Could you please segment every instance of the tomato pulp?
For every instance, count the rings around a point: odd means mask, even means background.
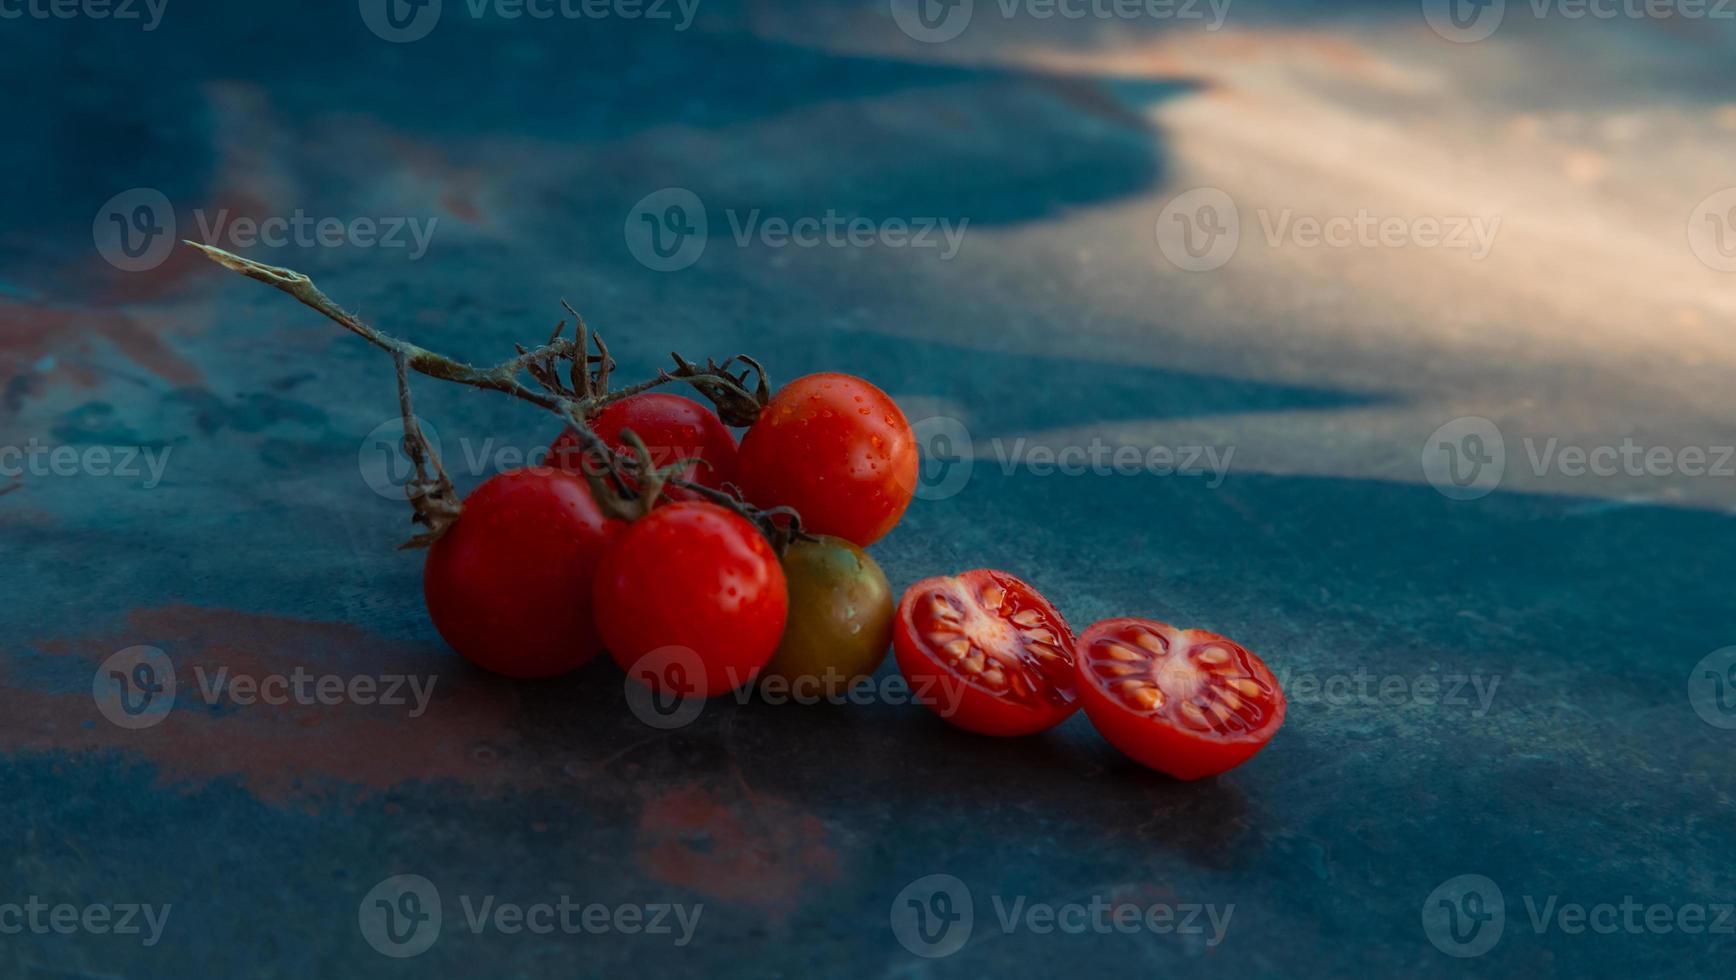
[[[909,587],[900,603],[895,622],[894,647],[899,668],[911,685],[913,697],[956,726],[981,734],[1008,736],[1036,733],[1059,724],[1075,710],[1074,638],[1063,617],[1032,586],[1005,572],[976,569],[954,577],[929,578]]]
[[[1260,658],[1228,638],[1198,629],[1182,630],[1154,620],[1118,617],[1091,625],[1079,638],[1077,660],[1081,703],[1095,727],[1118,749],[1143,765],[1182,779],[1197,779],[1227,771],[1260,752],[1284,722],[1287,704],[1279,683]]]

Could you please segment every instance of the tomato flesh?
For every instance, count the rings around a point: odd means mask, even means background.
[[[1090,720],[1110,743],[1143,765],[1189,781],[1218,774],[1245,762],[1264,747],[1284,722],[1287,701],[1277,680],[1260,658],[1227,637],[1197,629],[1183,630],[1155,620],[1122,617],[1093,624],[1078,638],[1079,697]]]
[[[1008,573],[985,569],[923,580],[910,587],[900,601],[894,635],[897,663],[912,688],[913,697],[954,725],[981,734],[1012,737],[1046,730],[1066,719],[1076,708],[1073,634],[1058,611],[1031,586]]]

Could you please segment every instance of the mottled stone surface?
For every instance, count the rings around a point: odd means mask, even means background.
[[[170,4],[155,31],[115,20],[0,20],[0,102],[13,137],[0,151],[0,445],[167,451],[161,478],[31,473],[0,504],[9,561],[0,566],[0,928],[9,902],[173,904],[160,944],[109,935],[0,934],[0,974],[25,977],[761,976],[1705,976],[1728,973],[1736,935],[1538,931],[1531,906],[1736,902],[1735,733],[1704,722],[1688,698],[1700,659],[1736,641],[1728,575],[1736,476],[1573,476],[1530,461],[1545,445],[1711,447],[1736,443],[1732,282],[1686,245],[1697,202],[1736,182],[1729,22],[1574,19],[1513,2],[1490,40],[1453,45],[1428,29],[1415,4],[1234,5],[1221,32],[1191,22],[1007,18],[988,0],[958,40],[921,45],[900,34],[884,3],[701,3],[695,23],[479,18],[453,0],[427,39],[391,45],[370,34],[353,3]],[[396,412],[386,359],[286,298],[180,252],[149,272],[118,272],[93,247],[91,221],[114,195],[145,186],[173,202],[181,237],[207,238],[198,217],[398,217],[436,223],[424,255],[384,248],[235,248],[301,270],[377,326],[480,362],[546,336],[567,297],[605,334],[628,376],[649,374],[667,354],[757,353],[781,379],[824,367],[873,378],[918,418],[954,418],[975,441],[972,476],[954,496],[921,500],[875,552],[895,586],[966,567],[1004,567],[1039,585],[1076,625],[1131,613],[1225,631],[1264,655],[1293,693],[1289,723],[1265,753],[1226,777],[1185,785],[1133,767],[1080,717],[1041,738],[986,742],[904,704],[796,707],[722,701],[673,734],[635,721],[608,662],[551,683],[513,683],[467,669],[428,625],[402,506],[367,485],[367,438]],[[691,945],[651,936],[471,934],[459,897],[507,902],[704,904]],[[505,398],[423,383],[416,392],[465,488],[554,433],[543,417]],[[206,704],[196,671],[265,675],[302,668],[316,674],[436,676],[429,709]],[[995,905],[1030,903],[1234,906],[1224,935],[1006,933]],[[730,232],[758,215],[968,220],[959,250],[777,247]],[[1267,231],[1285,215],[1500,220],[1492,252],[1409,247],[1309,248]],[[998,460],[1014,446],[1091,446],[1233,449],[1225,476],[1047,475]],[[1507,474],[1494,495],[1451,501],[1425,482],[1419,456],[1432,431],[1460,415],[1490,418],[1506,436]],[[1166,261],[1153,234],[1171,197],[1207,185],[1237,202],[1244,236],[1229,265],[1188,273]],[[425,875],[444,899],[441,937],[413,960],[376,954],[357,923],[364,894],[395,874]],[[669,186],[700,195],[711,238],[691,268],[659,273],[636,262],[623,235],[636,201]],[[164,650],[181,684],[173,712],[134,731],[109,723],[90,695],[103,660],[136,644]],[[1433,889],[1461,874],[1487,875],[1506,898],[1503,937],[1482,957],[1454,959],[1430,942],[1421,917]],[[975,899],[969,942],[939,960],[914,957],[893,935],[894,898],[913,880],[952,874]]]

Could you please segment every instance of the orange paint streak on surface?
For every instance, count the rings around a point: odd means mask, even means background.
[[[653,878],[721,901],[754,906],[780,917],[794,911],[810,884],[837,879],[840,867],[824,824],[812,814],[787,801],[758,795],[727,800],[705,787],[694,785],[673,790],[649,802],[641,816],[638,831],[638,864]]]
[[[74,690],[43,690],[25,683],[28,660],[10,660],[0,678],[0,732],[11,752],[120,753],[140,756],[157,767],[165,785],[233,779],[267,802],[352,800],[418,781],[454,781],[485,790],[522,780],[524,774],[498,764],[499,747],[517,739],[511,725],[518,701],[510,686],[477,675],[453,656],[389,640],[356,627],[220,609],[170,606],[132,610],[118,631],[34,643],[36,650],[81,662],[76,676],[86,681]],[[215,685],[217,676],[291,674],[298,666],[312,676],[373,677],[411,674],[434,684],[425,714],[411,719],[415,699],[408,685],[399,689],[405,705],[296,703],[239,705],[225,696],[209,705],[200,684]],[[97,709],[87,682],[110,653],[135,645],[157,646],[174,662],[177,687],[174,709],[158,725],[134,731],[110,724]]]
[[[44,357],[59,357],[74,353],[84,356],[92,355],[91,339],[106,341],[136,364],[174,385],[202,384],[201,371],[166,345],[158,332],[147,327],[140,319],[117,311],[45,307],[0,299],[0,383],[32,370]],[[75,370],[59,376],[78,384],[90,384],[94,379]]]

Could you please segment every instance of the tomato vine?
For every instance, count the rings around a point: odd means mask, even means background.
[[[462,502],[435,449],[422,432],[414,414],[409,379],[411,373],[509,395],[555,414],[576,434],[587,457],[603,464],[583,467],[600,506],[612,516],[633,520],[648,511],[666,486],[680,487],[732,510],[751,521],[781,550],[800,533],[800,517],[792,508],[755,509],[733,485],[718,489],[674,477],[684,463],[658,471],[642,441],[630,431],[622,435],[632,452],[617,452],[596,434],[588,421],[609,404],[675,381],[685,382],[709,400],[727,425],[751,426],[771,397],[767,372],[758,360],[744,354],[700,365],[672,352],[675,368],[659,370],[654,377],[611,391],[610,382],[616,363],[603,339],[569,303],[561,303],[573,322],[573,337],[564,337],[568,320],[562,319],[544,343],[532,349],[517,344],[515,357],[480,368],[379,331],[332,300],[305,273],[260,263],[209,245],[185,241],[220,266],[280,290],[392,356],[407,453],[416,474],[404,487],[413,511],[411,521],[423,528],[401,547],[425,548],[441,537],[462,514]],[[529,375],[536,385],[526,384],[521,375]]]

